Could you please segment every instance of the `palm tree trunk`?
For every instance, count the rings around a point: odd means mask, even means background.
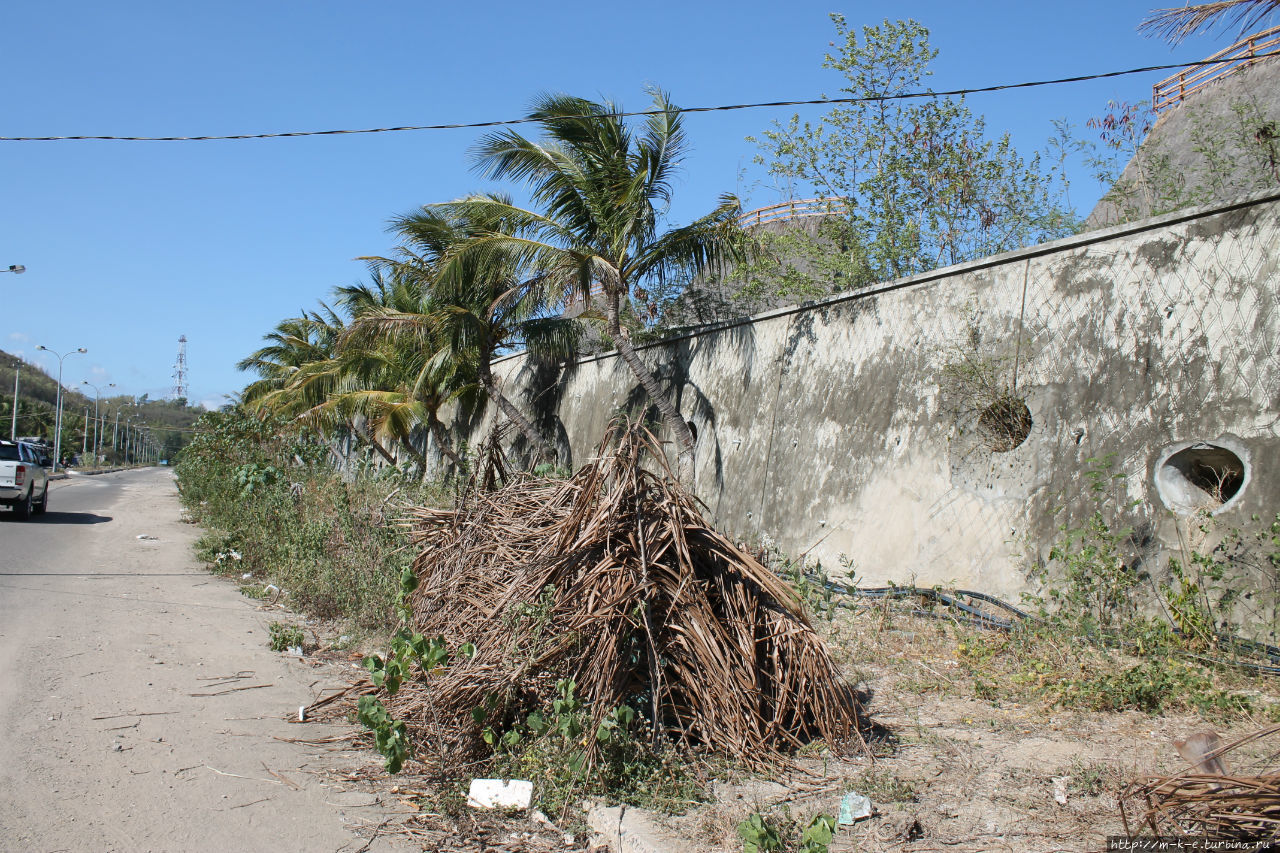
[[[443,423],[433,415],[429,418],[429,428],[439,448],[453,463],[457,471],[462,471],[465,467],[463,462],[452,447]]]
[[[399,439],[400,443],[405,447],[408,452],[418,463],[420,467],[422,480],[426,480],[428,465],[428,459],[425,450],[419,452],[412,442],[411,435]]]
[[[353,432],[363,440],[369,444],[390,464],[396,468],[397,463],[394,457],[388,452],[384,446],[380,444],[372,434],[357,427],[354,420],[348,422],[351,427]]]
[[[638,380],[649,398],[657,407],[668,429],[678,442],[677,475],[682,483],[691,483],[693,475],[693,458],[695,443],[691,430],[675,406],[663,392],[653,374],[638,356],[620,325],[619,304],[621,293],[610,288],[605,291],[607,331],[613,339],[621,357]]]
[[[555,450],[550,444],[520,412],[500,390],[492,375],[487,357],[482,357],[478,366],[479,381],[489,397],[494,401],[505,416],[513,422],[537,452],[541,461],[555,460]]]

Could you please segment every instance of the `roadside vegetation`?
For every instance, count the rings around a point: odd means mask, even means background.
[[[558,488],[574,493],[571,481],[507,475],[517,487],[486,498],[419,481],[411,464],[377,474],[372,454],[365,469],[347,483],[325,466],[328,446],[298,425],[233,410],[209,414],[179,466],[182,497],[193,519],[207,526],[200,556],[256,596],[264,594],[311,614],[348,620],[341,631],[365,636],[367,684],[331,709],[363,724],[389,772],[404,774],[420,808],[436,816],[414,824],[422,839],[464,817],[465,775],[536,779],[535,804],[568,831],[581,830],[583,798],[622,802],[666,814],[690,813],[688,831],[763,849],[819,851],[839,799],[746,801],[751,810],[716,800],[713,790],[751,789],[752,766],[711,753],[679,750],[668,738],[654,740],[643,689],[629,702],[598,706],[571,671],[551,670],[507,694],[497,687],[454,700],[456,689],[539,660],[565,636],[585,636],[564,621],[580,595],[557,581],[512,595],[504,612],[487,628],[460,605],[445,613],[444,600],[492,602],[511,580],[421,540],[415,548],[405,536],[405,505],[445,538],[459,508],[479,519],[527,518],[517,500],[547,507]],[[1057,729],[1064,713],[1084,727],[1111,714],[1137,712],[1157,725],[1185,732],[1196,718],[1224,731],[1259,726],[1280,719],[1274,654],[1233,637],[1274,631],[1277,618],[1260,593],[1280,569],[1280,518],[1256,520],[1239,530],[1215,530],[1211,518],[1200,517],[1168,583],[1161,584],[1134,568],[1132,533],[1118,525],[1117,482],[1102,459],[1091,472],[1096,512],[1061,533],[1043,567],[1039,593],[1017,605],[1026,615],[1005,629],[980,628],[970,615],[940,603],[935,591],[869,598],[828,582],[820,567],[761,549],[761,560],[792,589],[847,676],[877,690],[871,711],[894,721],[893,735],[870,738],[880,762],[873,765],[815,742],[792,757],[810,773],[829,774],[831,790],[868,795],[884,815],[914,815],[937,787],[903,756],[946,745],[894,715],[896,705],[948,708],[963,715],[948,726],[979,726],[996,738]],[[1060,771],[1071,797],[1107,810],[1135,771],[1084,759]],[[312,647],[307,636],[281,624],[270,637],[279,648]],[[489,560],[516,544],[472,542]],[[494,636],[504,636],[512,647],[495,658]],[[448,563],[427,572],[423,560]],[[453,570],[460,589],[445,588]]]
[[[286,601],[292,608],[318,618],[340,620],[352,630],[370,633],[384,632],[395,624],[394,606],[401,574],[410,562],[400,530],[395,527],[396,500],[427,503],[449,499],[444,491],[404,479],[396,468],[344,480],[326,461],[331,450],[311,431],[233,409],[205,414],[198,422],[199,431],[177,463],[179,493],[188,518],[206,529],[197,544],[197,556],[215,571],[235,579],[247,594]]]
[[[900,636],[905,619],[922,661],[937,661],[912,673],[904,683],[916,693],[954,693],[994,703],[1015,702],[1044,708],[1108,712],[1195,713],[1210,721],[1227,722],[1251,719],[1280,721],[1280,652],[1274,644],[1278,623],[1274,584],[1280,573],[1280,516],[1254,519],[1242,529],[1220,530],[1208,516],[1197,517],[1190,526],[1200,533],[1200,545],[1189,544],[1182,557],[1171,559],[1167,579],[1162,582],[1140,567],[1129,530],[1116,526],[1109,471],[1102,463],[1088,473],[1097,498],[1095,512],[1077,526],[1065,528],[1038,571],[1039,589],[1016,608],[997,608],[953,590],[904,588],[873,596],[860,595],[855,585],[826,585],[821,577],[782,561],[778,570],[802,580],[798,585],[815,613],[824,614],[834,636],[852,630],[851,642],[842,642],[850,665],[881,655],[882,635]]]

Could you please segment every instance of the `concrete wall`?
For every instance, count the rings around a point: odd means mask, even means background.
[[[1135,527],[1133,546],[1149,561],[1178,541],[1166,503],[1206,498],[1180,478],[1178,451],[1208,441],[1248,462],[1247,482],[1219,514],[1227,522],[1280,511],[1280,196],[1272,195],[1213,209],[1201,209],[1098,232],[894,282],[874,290],[704,330],[641,351],[697,430],[696,489],[721,527],[743,538],[770,537],[787,554],[807,552],[835,574],[842,557],[868,582],[948,583],[1010,597],[1027,588],[1027,570],[1045,556],[1061,525],[1085,518],[1093,508],[1087,460],[1109,455],[1116,474],[1102,495]],[[615,411],[643,403],[643,395],[620,358],[607,354],[566,366],[536,365],[520,354],[494,364],[512,396],[535,411],[571,466],[585,462]],[[996,368],[1001,383],[1011,384],[1016,363],[1018,396],[1024,399],[1033,423],[1024,443],[1009,451],[994,450],[969,392],[946,377],[972,364]],[[488,431],[490,411],[458,427],[474,447]],[[1158,475],[1173,498],[1156,494]]]

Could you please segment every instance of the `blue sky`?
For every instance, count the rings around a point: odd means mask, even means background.
[[[945,89],[1056,77],[1199,59],[1234,41],[1234,32],[1193,40],[1176,49],[1136,34],[1135,27],[1160,0],[1060,3],[1026,2],[768,2],[533,3],[329,2],[89,2],[4,3],[0,135],[199,135],[461,122],[518,117],[541,90],[609,98],[642,109],[646,84],[659,84],[685,106],[812,98],[835,93],[842,79],[820,66],[834,32],[827,13],[838,10],[855,26],[905,16],[926,24],[939,51],[932,88]],[[167,395],[180,334],[188,336],[191,400],[216,405],[249,380],[233,368],[275,324],[365,274],[358,256],[388,252],[387,219],[421,205],[490,186],[469,170],[468,150],[481,132],[454,130],[335,137],[219,142],[0,142],[0,265],[25,264],[24,276],[1,275],[0,348],[57,369],[34,345],[90,351],[66,361],[65,382],[115,382],[123,393]],[[758,109],[688,117],[691,148],[671,215],[677,223],[708,210],[723,191],[737,191],[751,208],[778,200],[760,185],[748,137],[797,110]],[[974,97],[968,106],[987,117],[989,131],[1010,131],[1023,154],[1042,148],[1056,117],[1082,125],[1111,99],[1141,100],[1161,73]],[[1100,191],[1083,172],[1074,175],[1072,201],[1086,212]],[[824,108],[808,107],[801,115],[816,120]]]

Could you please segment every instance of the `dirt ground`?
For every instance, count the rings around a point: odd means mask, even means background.
[[[200,531],[181,522],[171,471],[152,469],[59,481],[52,486],[49,514],[24,522],[0,517],[0,851],[392,850],[394,839],[361,837],[403,807],[394,797],[384,798],[347,781],[353,770],[377,768],[367,751],[343,751],[349,743],[301,743],[347,735],[349,726],[300,726],[287,719],[332,681],[309,662],[268,650],[268,624],[278,617],[240,595],[234,583],[211,576],[195,563],[190,546]]]
[[[1271,725],[1267,719],[1238,715],[1207,720],[1195,714],[1100,713],[1065,710],[1043,704],[978,699],[959,659],[959,644],[972,641],[976,629],[958,628],[932,620],[898,613],[889,622],[867,613],[823,624],[849,671],[872,691],[869,714],[883,731],[871,757],[801,758],[799,771],[753,777],[737,776],[713,784],[714,800],[678,817],[649,816],[671,837],[684,843],[650,848],[713,853],[737,853],[744,848],[735,826],[754,812],[767,815],[776,823],[803,827],[817,814],[838,815],[842,795],[852,790],[868,796],[876,807],[873,817],[839,829],[831,851],[1010,851],[1014,853],[1104,850],[1107,836],[1124,834],[1118,796],[1127,783],[1186,769],[1171,742],[1174,737],[1214,728],[1226,741]],[[589,839],[581,833],[569,844],[519,816],[504,818],[441,809],[442,789],[409,772],[393,783],[370,776],[371,790],[393,784],[419,811],[395,825],[425,850],[582,850]],[[1260,705],[1277,699],[1273,689],[1257,697]]]
[[[1212,728],[1227,741],[1271,725],[1269,720],[1241,715],[1207,720],[1195,714],[1152,715],[1135,711],[1107,713],[1065,710],[1038,703],[980,700],[958,659],[958,647],[979,629],[957,629],[923,617],[896,614],[889,629],[873,614],[845,615],[826,628],[850,670],[863,678],[873,694],[868,710],[889,736],[875,748],[875,758],[802,762],[805,773],[782,774],[766,783],[749,782],[720,786],[720,801],[666,822],[702,851],[740,851],[743,845],[733,828],[754,811],[804,827],[816,814],[837,815],[844,793],[854,790],[872,799],[876,815],[839,830],[831,851],[1009,851],[1015,853],[1104,850],[1107,836],[1125,834],[1118,795],[1129,782],[1186,770],[1171,739]],[[1276,684],[1269,689],[1260,699],[1274,701]]]

